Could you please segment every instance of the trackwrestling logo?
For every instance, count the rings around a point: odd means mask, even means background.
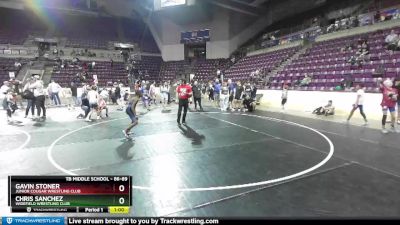
[[[64,218],[62,217],[3,217],[2,220],[2,224],[5,225],[35,225],[39,224],[44,225],[64,225]]]

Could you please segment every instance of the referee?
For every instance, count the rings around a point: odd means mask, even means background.
[[[177,122],[180,126],[182,107],[184,111],[182,119],[182,123],[186,125],[186,121],[185,121],[188,108],[189,99],[192,95],[192,90],[191,86],[187,84],[185,79],[183,79],[182,78],[181,83],[177,88],[176,90],[178,99],[179,99],[179,104]]]

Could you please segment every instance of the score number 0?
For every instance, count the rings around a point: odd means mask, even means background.
[[[120,197],[118,201],[120,205],[123,205],[125,202],[125,198],[124,197]],[[125,190],[125,186],[123,185],[119,185],[118,190],[120,192],[124,192]]]

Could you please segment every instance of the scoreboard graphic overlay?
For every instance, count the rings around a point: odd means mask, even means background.
[[[8,176],[8,185],[9,195],[8,204],[11,208],[11,212],[16,213],[20,212],[23,213],[29,212],[40,213],[60,213],[64,212],[79,213],[128,213],[132,204],[132,176]]]

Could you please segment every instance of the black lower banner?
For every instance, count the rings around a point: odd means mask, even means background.
[[[66,225],[83,225],[81,224],[90,225],[170,225],[175,224],[198,225],[231,224],[267,224],[297,223],[295,224],[302,223],[306,224],[315,223],[319,225],[323,222],[324,224],[337,223],[343,223],[343,221],[353,223],[372,224],[376,224],[376,222],[383,223],[394,223],[398,224],[399,220],[389,219],[388,218],[384,219],[373,218],[372,220],[355,218],[342,218],[340,219],[334,218],[330,220],[322,218],[306,219],[303,218],[299,219],[290,218],[292,219],[274,219],[264,218],[266,219],[254,218],[246,219],[242,218],[238,219],[226,218],[210,218],[194,217],[190,218],[186,217],[145,217],[143,218],[127,217],[68,217]]]
[[[83,225],[81,224],[90,225],[146,225],[150,225],[173,224],[183,224],[192,225],[190,224],[197,225],[195,224],[204,225],[209,225],[220,224],[220,220],[211,218],[191,218],[169,217],[147,217],[143,218],[125,217],[102,218],[96,217],[67,217],[67,225]]]

